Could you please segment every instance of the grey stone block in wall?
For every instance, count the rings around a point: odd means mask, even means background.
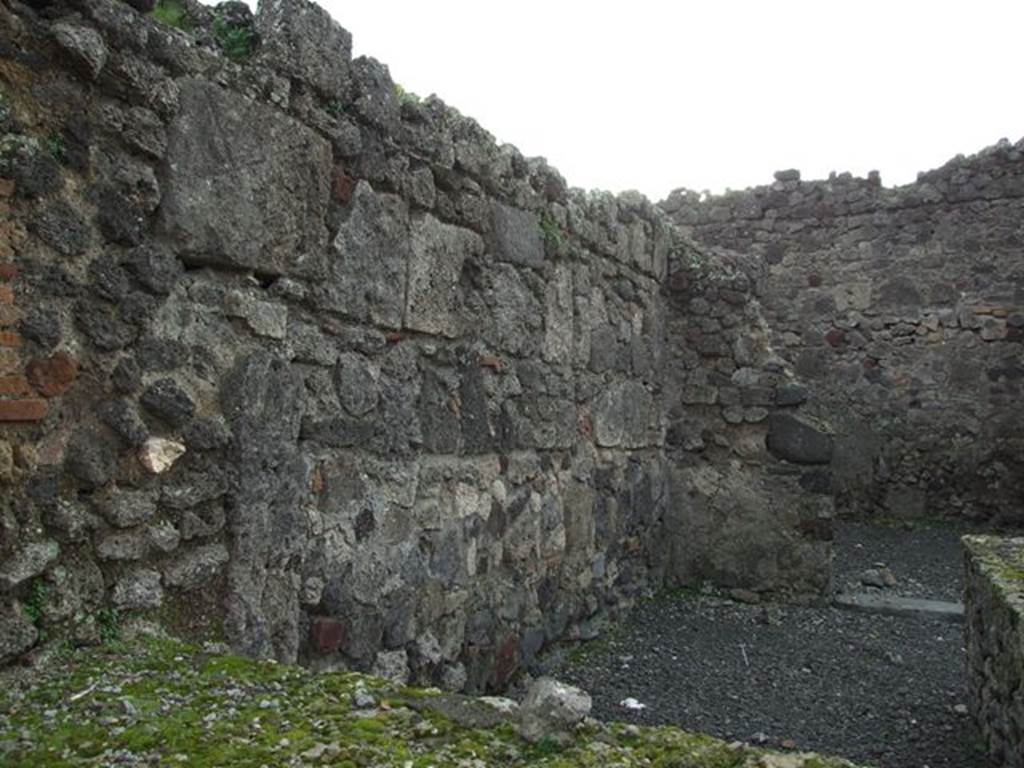
[[[179,255],[189,263],[244,268],[272,274],[317,274],[322,268],[319,257],[328,236],[325,222],[331,161],[330,144],[307,127],[271,109],[208,82],[188,78],[181,83],[181,109],[169,128],[160,220],[161,231],[176,244]]]
[[[536,214],[499,203],[495,201],[492,205],[492,215],[493,247],[498,258],[512,263],[535,267],[541,266],[545,258],[545,250],[538,219]]]
[[[261,0],[256,18],[256,29],[261,41],[260,56],[267,59],[273,67],[295,79],[310,84],[327,99],[344,100],[348,95],[351,88],[352,35],[335,21],[326,10],[308,0]]]
[[[415,218],[411,227],[411,249],[405,310],[405,326],[413,330],[453,338],[460,334],[462,304],[460,283],[463,264],[468,259],[481,254],[484,248],[483,240],[474,232],[440,222],[431,215]]]
[[[767,446],[770,451],[781,459],[800,464],[826,464],[831,461],[834,448],[832,436],[808,423],[788,414],[776,413],[769,416],[769,428],[767,438]]]

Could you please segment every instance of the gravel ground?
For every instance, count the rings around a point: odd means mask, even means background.
[[[927,617],[899,617],[847,612],[825,607],[744,605],[711,596],[678,595],[659,599],[638,609],[633,616],[604,639],[550,662],[550,672],[592,692],[596,717],[645,724],[673,724],[725,738],[779,747],[816,750],[882,768],[994,768],[979,751],[966,710],[965,660],[962,625]],[[859,583],[859,574],[881,562],[893,571],[897,584],[886,593],[958,601],[961,593],[959,528],[881,528],[844,522],[839,528],[836,585],[854,591],[872,591]],[[632,697],[646,707],[632,710],[620,703]]]
[[[916,527],[910,530],[899,526],[881,526],[868,523],[841,522],[836,525],[836,552],[834,584],[837,591],[848,592],[873,591],[861,583],[861,576],[865,571],[887,566],[896,578],[895,586],[885,589],[886,594],[952,601],[962,601],[963,577],[963,556],[959,537],[980,529],[960,524],[949,524],[931,527]]]

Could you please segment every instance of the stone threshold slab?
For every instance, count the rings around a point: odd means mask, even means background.
[[[841,609],[904,616],[930,616],[954,622],[964,622],[964,607],[963,603],[905,597],[868,594],[840,594],[833,597],[833,605]]]

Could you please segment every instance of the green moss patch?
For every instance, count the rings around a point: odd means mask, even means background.
[[[323,673],[235,656],[211,654],[174,640],[147,638],[68,653],[29,675],[8,672],[0,698],[0,764],[16,767],[124,764],[238,766],[397,766],[419,768],[430,766],[651,766],[661,768],[839,768],[850,763],[808,756],[777,755],[670,728],[644,728],[588,721],[569,737],[529,744],[518,737],[514,723],[505,720],[490,728],[462,726],[424,702],[443,696],[437,691],[394,687],[376,678],[345,672]],[[367,707],[354,706],[359,691],[369,695]]]

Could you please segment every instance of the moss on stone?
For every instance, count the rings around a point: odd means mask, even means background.
[[[9,672],[0,699],[0,763],[15,767],[102,764],[127,755],[157,763],[229,766],[314,764],[327,754],[329,765],[359,767],[375,765],[491,765],[564,767],[613,765],[664,768],[747,768],[756,765],[802,768],[839,768],[850,763],[809,756],[786,756],[782,763],[761,750],[727,745],[710,737],[667,727],[640,728],[589,721],[567,739],[530,744],[520,739],[512,721],[490,728],[462,727],[434,710],[407,707],[408,700],[438,697],[439,691],[392,687],[387,681],[347,672],[317,674],[302,668],[228,655],[214,655],[170,638],[111,642],[101,647],[67,653],[58,665],[21,677]],[[377,704],[371,709],[356,709],[351,702],[358,688],[373,694]]]

